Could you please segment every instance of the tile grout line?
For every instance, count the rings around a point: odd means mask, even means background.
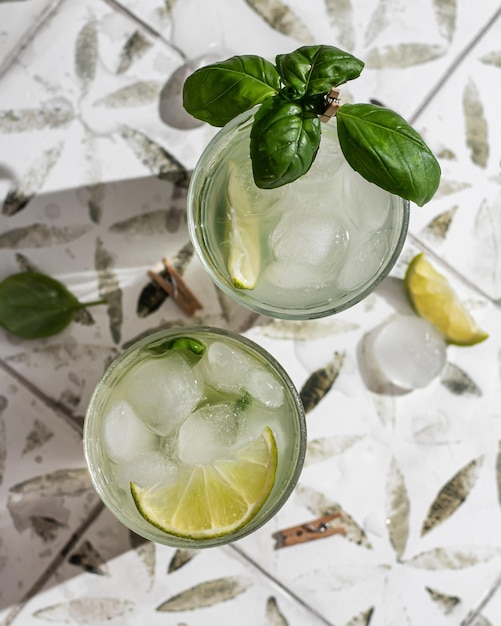
[[[13,378],[33,395],[65,421],[69,426],[81,436],[83,432],[83,420],[75,415],[64,405],[60,402],[52,398],[46,394],[37,386],[15,370],[2,359],[0,359],[0,369],[2,369],[12,378]]]
[[[77,543],[92,524],[98,517],[104,509],[104,504],[99,500],[82,523],[71,535],[69,539],[39,578],[35,582],[24,595],[11,609],[0,625],[1,626],[10,626],[29,601],[41,591],[50,578],[59,568],[64,562],[66,558]]]
[[[416,110],[413,115],[409,117],[409,123],[412,125],[416,123],[423,112],[427,108],[458,68],[466,57],[473,49],[493,25],[501,16],[501,6],[480,30],[452,62],[450,66],[446,70],[441,77],[430,90]]]
[[[501,586],[501,575],[500,573],[494,582],[481,598],[477,605],[466,614],[465,618],[461,622],[460,626],[474,626],[474,621],[481,616],[481,612],[494,596],[498,591]]]
[[[313,615],[327,626],[336,626],[328,620],[314,608],[275,577],[265,570],[263,566],[262,566],[249,556],[241,549],[234,544],[229,544],[224,548],[235,552],[244,560],[281,590],[286,595]]]

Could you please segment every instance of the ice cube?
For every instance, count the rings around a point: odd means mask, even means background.
[[[334,174],[345,162],[339,143],[337,132],[322,133],[320,145],[313,163],[310,169],[307,173],[297,180],[298,185],[317,185],[323,182],[332,180]]]
[[[388,218],[392,203],[391,196],[381,188],[368,181],[346,164],[341,171],[342,177],[341,195],[339,199],[343,204],[347,216],[355,228],[371,232],[376,231],[384,226]]]
[[[121,462],[135,455],[139,450],[152,449],[155,445],[155,436],[137,417],[131,405],[125,401],[116,401],[111,406],[104,416],[102,429],[103,441],[106,452],[110,459],[116,462]]]
[[[425,387],[439,374],[446,362],[446,344],[441,334],[427,320],[409,315],[398,315],[378,330],[371,344],[371,350],[367,357],[371,359],[386,379],[393,384],[403,389],[411,389]]]
[[[293,298],[297,298],[297,290],[311,290],[326,286],[328,282],[332,277],[326,273],[316,270],[310,266],[284,261],[282,262],[276,261],[269,264],[263,272],[261,280],[265,284],[269,284],[285,290],[292,290]],[[295,303],[299,306],[299,300]],[[290,303],[293,304],[294,300]]]
[[[281,384],[269,371],[262,369],[253,369],[250,373],[246,383],[246,389],[252,397],[264,405],[269,407],[276,408],[280,407],[284,401],[284,391]]]
[[[348,233],[346,228],[333,211],[332,207],[320,208],[310,204],[300,198],[296,198],[297,204],[292,204],[282,215],[271,235],[271,247],[274,258],[281,263],[304,265],[324,271],[331,271],[340,264],[346,253],[348,245]]]
[[[127,398],[139,417],[153,432],[164,436],[170,434],[195,407],[200,401],[203,395],[203,384],[195,375],[190,365],[179,353],[175,352],[161,358],[148,359],[138,364],[128,375],[124,382],[124,386]]]
[[[360,239],[355,238],[350,242],[350,246],[343,266],[337,274],[335,278],[335,282],[339,289],[345,291],[350,291],[358,289],[370,281],[371,278],[376,275],[384,261],[389,249],[389,234],[385,231],[379,231],[366,238]]]
[[[181,461],[190,465],[199,464],[205,464],[219,458],[227,457],[227,448],[235,444],[239,430],[239,419],[240,411],[235,403],[220,403],[202,407],[193,412],[181,425],[178,435],[178,456]]]
[[[144,451],[131,457],[128,461],[121,463],[116,472],[116,478],[118,483],[127,491],[129,490],[130,481],[144,488],[158,486],[167,484],[175,478],[178,470],[178,466],[158,450],[149,451]]]

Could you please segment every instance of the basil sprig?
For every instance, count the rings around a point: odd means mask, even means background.
[[[103,303],[103,301],[96,301],[82,304],[63,284],[49,276],[36,272],[27,271],[15,274],[8,277],[0,283],[0,324],[12,333],[21,337],[30,339],[47,337],[57,334],[70,324],[78,310]]]
[[[309,170],[316,156],[321,137],[321,125],[318,118],[325,110],[330,89],[360,76],[364,63],[352,55],[332,46],[317,45],[302,47],[291,53],[276,56],[275,65],[258,56],[250,55],[238,56],[201,68],[188,77],[183,87],[183,105],[191,115],[214,126],[222,126],[238,115],[261,104],[255,115],[250,139],[250,153],[255,184],[262,189],[275,188],[294,181]],[[337,130],[342,151],[348,163],[366,179],[384,189],[422,206],[432,198],[440,182],[440,165],[420,135],[398,114],[388,109],[368,104],[343,104],[337,111]]]

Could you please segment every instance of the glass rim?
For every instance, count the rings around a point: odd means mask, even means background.
[[[207,175],[204,171],[204,166],[211,170],[215,160],[213,156],[226,139],[230,141],[234,133],[245,127],[245,125],[253,116],[257,107],[254,107],[231,120],[213,136],[203,151],[193,171],[187,193],[187,221],[189,236],[199,259],[204,269],[218,288],[235,301],[253,312],[279,319],[298,320],[316,319],[332,315],[348,309],[370,295],[392,270],[400,255],[406,240],[410,218],[410,201],[386,191],[401,210],[400,229],[390,255],[386,258],[371,282],[360,290],[355,290],[353,296],[336,303],[329,300],[319,305],[305,305],[300,308],[285,307],[268,303],[263,303],[251,296],[252,290],[240,290],[230,285],[227,278],[205,249],[204,233],[206,228],[198,222],[196,209],[200,193]]]
[[[272,519],[288,500],[296,485],[304,465],[307,441],[306,418],[304,408],[298,391],[286,370],[267,350],[251,339],[231,330],[205,325],[194,325],[171,328],[155,332],[140,339],[125,350],[112,361],[95,387],[88,405],[83,425],[83,440],[84,456],[93,486],[101,500],[108,509],[124,526],[146,539],[169,546],[179,548],[205,548],[228,544],[240,539],[252,533]],[[107,482],[106,477],[99,465],[99,445],[101,416],[96,413],[96,406],[109,380],[124,361],[131,356],[139,349],[162,338],[191,334],[214,335],[234,341],[257,353],[275,371],[290,399],[290,405],[294,410],[292,417],[296,423],[298,436],[293,448],[295,452],[292,469],[287,474],[286,486],[279,491],[276,498],[260,518],[260,511],[265,510],[266,500],[263,506],[247,524],[226,535],[204,539],[193,539],[181,537],[164,532],[152,525],[148,529],[148,521],[138,519],[138,525],[133,524],[130,516],[116,505]]]

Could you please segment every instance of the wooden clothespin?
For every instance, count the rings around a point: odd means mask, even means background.
[[[335,116],[340,106],[340,99],[339,97],[340,93],[338,89],[332,88],[327,97],[327,102],[328,104],[323,114],[319,116],[320,121],[325,123]]]
[[[173,267],[168,258],[163,258],[162,262],[169,277],[171,282],[165,280],[163,276],[152,271],[148,271],[148,276],[165,291],[176,303],[186,315],[190,317],[194,315],[195,311],[204,307],[190,289],[186,285],[178,272]]]
[[[341,513],[333,513],[299,525],[287,528],[277,532],[272,535],[276,542],[274,548],[277,549],[315,540],[336,534],[345,534],[345,529],[340,525],[341,519]]]

